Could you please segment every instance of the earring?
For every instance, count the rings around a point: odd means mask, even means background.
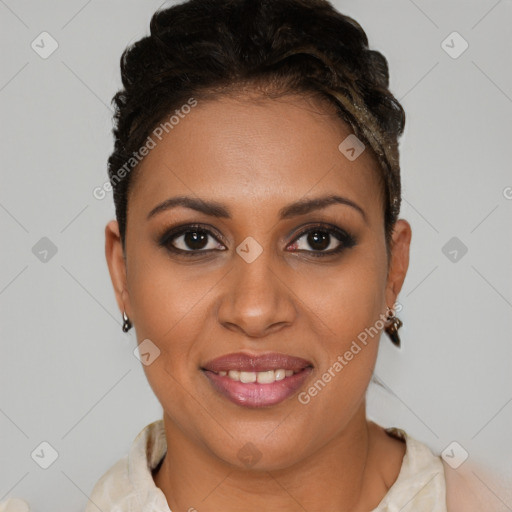
[[[389,323],[385,328],[387,334],[391,340],[393,344],[399,348],[401,347],[401,342],[400,338],[398,334],[398,330],[403,324],[401,320],[397,317],[396,317],[393,309],[388,307],[387,315],[387,319]]]
[[[123,322],[122,329],[125,333],[129,331],[132,326],[132,324],[127,315],[125,311],[123,311]]]

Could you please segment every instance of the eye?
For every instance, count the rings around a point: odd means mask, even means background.
[[[341,229],[333,226],[321,225],[311,226],[305,230],[298,236],[290,247],[294,250],[310,252],[312,256],[327,256],[339,253],[348,248],[352,247],[356,244],[356,240],[352,235]],[[309,251],[308,247],[314,249]]]
[[[167,230],[158,240],[158,244],[173,253],[180,255],[191,257],[218,250],[222,251],[227,250],[226,246],[219,242],[220,235],[215,236],[211,230],[201,225],[187,225]],[[288,246],[291,250],[310,253],[313,257],[328,256],[339,253],[348,248],[353,247],[356,243],[355,237],[344,230],[330,225],[319,224],[309,227],[301,232],[292,244]]]
[[[188,225],[166,231],[159,239],[159,244],[172,252],[186,255],[187,256],[192,256],[199,253],[209,252],[215,250],[226,250],[225,246],[218,241],[211,231],[199,225]]]

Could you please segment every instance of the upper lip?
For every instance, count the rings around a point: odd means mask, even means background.
[[[302,358],[279,353],[249,354],[240,352],[224,355],[216,358],[203,365],[202,369],[208,370],[214,372],[236,370],[241,371],[256,372],[268,370],[275,370],[279,369],[299,371],[307,367],[313,367],[311,362]]]

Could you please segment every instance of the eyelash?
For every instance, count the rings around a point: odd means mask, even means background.
[[[346,249],[355,246],[357,242],[355,236],[344,230],[331,225],[319,223],[310,225],[296,236],[290,245],[294,244],[298,240],[308,233],[318,231],[325,233],[334,237],[340,244],[336,249],[328,251],[302,250],[298,251],[310,253],[314,257],[325,257],[340,253]],[[172,253],[189,257],[196,257],[203,253],[208,253],[218,249],[196,250],[192,250],[186,251],[175,247],[170,243],[180,236],[184,234],[197,232],[212,236],[218,243],[221,236],[215,236],[211,230],[200,224],[191,224],[170,229],[164,232],[158,239],[158,244]]]

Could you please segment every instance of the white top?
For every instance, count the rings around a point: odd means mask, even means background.
[[[103,475],[93,488],[85,512],[98,512],[98,508],[103,511],[120,512],[134,511],[143,512],[172,512],[161,489],[155,485],[152,475],[152,471],[165,455],[167,447],[163,420],[160,419],[146,426],[135,438],[128,455],[122,458]],[[441,458],[434,455],[426,445],[410,437],[402,429],[391,428],[386,429],[391,435],[404,439],[406,443],[406,450],[398,477],[380,503],[372,512],[447,512],[445,477],[443,464]]]

